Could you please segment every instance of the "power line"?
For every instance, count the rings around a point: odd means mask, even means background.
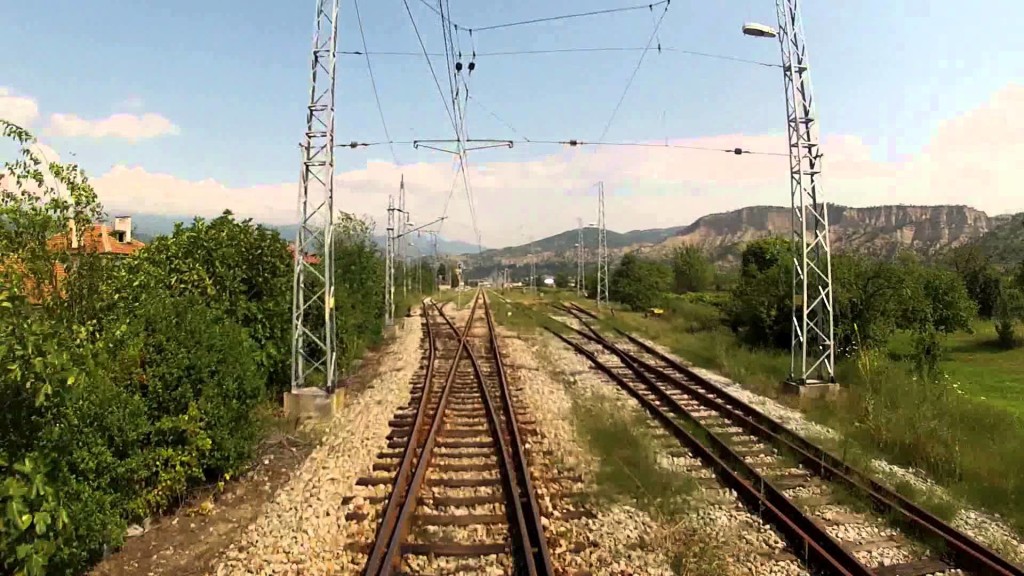
[[[722,152],[739,155],[789,156],[788,153],[778,152],[756,151],[738,147],[730,148],[723,148],[678,144],[642,142],[627,142],[587,141],[574,139],[564,140],[549,140],[529,139],[524,136],[520,135],[521,140],[509,139],[489,139],[485,141],[495,141],[499,140],[521,145],[529,144],[534,145],[556,145],[573,147],[594,146],[659,148],[704,151]],[[388,142],[354,142],[347,144],[342,144],[337,146],[350,148],[376,146],[390,143]],[[393,141],[389,144],[397,144],[412,145],[418,141]],[[465,140],[470,143],[475,140]],[[478,104],[480,100],[474,99]]]
[[[423,56],[426,60],[436,87],[441,98],[447,114],[452,124],[453,128],[457,130],[454,117],[452,111],[448,108],[448,104],[445,99],[443,91],[427,52],[426,48],[413,16],[407,0],[402,0],[415,32],[422,51]]]
[[[373,92],[386,139],[395,165],[400,165],[393,145],[390,143],[391,139],[390,133],[387,125],[374,75],[359,8],[358,0],[353,0],[360,34],[362,41],[366,63]]]
[[[603,140],[610,128],[618,112],[621,107],[630,88],[655,38],[667,12],[669,5],[666,1],[665,7],[662,13],[654,27],[645,48],[642,52],[634,69],[614,109],[600,136],[597,140]]]
[[[498,30],[534,24],[542,24],[572,18],[578,18],[638,10],[652,9],[656,6],[667,5],[673,0],[661,0],[657,2],[617,8],[609,8],[602,10],[594,10],[587,12],[578,12],[525,20],[476,28],[460,26],[452,22],[451,9],[447,17],[424,0],[419,0],[436,14],[459,30],[465,30],[471,34],[475,32],[485,32],[491,30]]]
[[[643,47],[577,47],[575,48],[524,50],[517,50],[490,52],[480,52],[475,54],[476,57],[491,57],[585,53],[619,52],[623,53],[636,52],[642,52],[647,49]],[[716,59],[774,68],[782,68],[780,64],[719,54],[669,47],[661,47],[660,52],[675,53],[706,58]],[[376,51],[368,54],[376,56],[400,56],[419,57],[424,55],[420,52]],[[356,50],[338,51],[338,55],[363,55],[364,52]],[[442,57],[443,53],[428,53],[427,57]]]

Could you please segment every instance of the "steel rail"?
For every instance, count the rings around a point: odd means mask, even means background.
[[[491,349],[496,366],[501,392],[501,401],[509,423],[509,432],[511,455],[516,465],[515,470],[519,476],[518,483],[524,490],[519,496],[529,516],[528,528],[534,559],[534,563],[543,574],[554,574],[544,531],[535,489],[529,474],[527,461],[523,447],[524,443],[513,408],[505,367],[500,352],[497,333],[489,302],[484,293],[484,310],[490,334]]]
[[[1024,571],[982,544],[890,489],[778,422],[666,355],[622,330],[615,330],[641,349],[691,380],[693,384],[682,381],[627,352],[639,365],[719,414],[740,423],[749,432],[762,437],[798,456],[809,469],[829,480],[834,480],[870,499],[876,508],[884,513],[896,513],[902,522],[919,534],[941,540],[957,566],[979,574],[997,576],[1024,576]],[[709,392],[721,397],[724,401],[708,397]],[[597,332],[584,322],[591,331]]]
[[[788,539],[793,549],[813,569],[829,574],[848,576],[873,576],[873,572],[857,560],[821,527],[816,524],[720,439],[679,406],[679,415],[704,431],[710,446],[706,446],[680,424],[665,410],[659,407],[583,346],[552,330],[547,330],[582,355],[637,401],[678,440],[714,471],[723,482],[735,490],[737,494],[751,509],[756,510]],[[646,386],[666,404],[679,404],[624,356],[619,356],[621,362]],[[584,338],[591,339],[589,335],[579,330],[573,329]]]
[[[554,574],[540,522],[537,503],[531,487],[527,486],[526,491],[520,490],[521,479],[528,476],[526,460],[521,448],[519,431],[510,403],[503,402],[512,448],[506,442],[499,417],[486,386],[483,372],[473,349],[467,345],[467,355],[476,374],[488,419],[500,451],[501,476],[506,496],[506,510],[511,518],[509,523],[513,536],[513,549],[520,553],[514,557],[529,576],[549,576]],[[500,384],[503,388],[503,395],[507,395],[506,382],[497,346],[492,348]],[[484,314],[489,318],[489,303],[481,291],[479,298],[483,301]],[[458,335],[458,329],[452,321],[442,314],[451,329]],[[488,328],[494,338],[493,325],[489,320]],[[464,334],[468,334],[472,326],[468,324]]]
[[[410,480],[409,474],[416,456],[416,447],[421,427],[426,416],[430,393],[430,381],[429,376],[425,381],[415,421],[405,448],[400,468],[395,480],[385,513],[378,528],[374,545],[367,558],[364,575],[389,575],[400,561],[401,543],[409,529],[409,524],[417,504],[419,492],[429,464],[451,388],[463,350],[468,349],[466,337],[477,308],[475,300],[467,321],[467,331],[460,337],[452,364],[446,376],[438,406],[432,418],[431,425]],[[424,304],[424,317],[429,328],[430,323],[426,305]],[[430,330],[432,345],[435,336]],[[433,361],[427,371],[432,372]]]
[[[934,539],[942,543],[945,554],[957,567],[987,576],[1024,576],[1024,570],[909,500],[847,464],[837,457],[806,439],[658,350],[616,327],[616,332],[647,353],[663,362],[692,382],[684,382],[636,356],[617,347],[613,353],[626,355],[631,362],[685,393],[705,407],[738,424],[750,434],[765,439],[794,456],[812,472],[827,480],[836,482],[870,500],[876,510],[895,519],[906,529],[923,538]],[[571,308],[563,308],[586,327],[606,349],[613,345],[582,317],[580,313],[595,319],[599,317],[571,302]],[[725,402],[712,398],[709,394],[723,398]]]

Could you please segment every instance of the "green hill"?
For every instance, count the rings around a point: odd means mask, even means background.
[[[997,265],[1007,267],[1017,266],[1024,258],[1024,212],[1012,216],[1009,220],[999,225],[975,240],[974,244]]]

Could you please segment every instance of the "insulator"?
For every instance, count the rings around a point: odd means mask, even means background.
[[[471,61],[468,65],[468,69],[470,73],[475,69],[475,62],[473,62]]]
[[[461,72],[463,67],[461,62],[457,62],[455,67],[456,71],[457,72]]]
[[[351,141],[353,142],[350,142],[349,147],[353,149],[358,147],[359,145],[359,143],[355,141]]]
[[[735,148],[732,152],[736,155],[741,155],[745,152],[740,148]]]
[[[568,143],[571,146],[575,146],[579,145],[579,142],[577,140],[573,139],[571,140],[569,140]]]

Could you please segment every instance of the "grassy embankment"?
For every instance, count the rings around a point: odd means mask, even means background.
[[[808,416],[841,432],[845,440],[830,447],[862,462],[871,457],[883,457],[892,463],[919,468],[957,497],[1001,515],[1024,532],[1024,349],[1005,351],[994,346],[995,334],[991,323],[978,321],[973,334],[953,334],[946,339],[942,367],[946,377],[938,383],[915,380],[906,357],[910,348],[910,335],[896,335],[888,348],[838,362],[837,377],[847,391],[838,402],[805,406]],[[697,366],[713,370],[767,396],[779,398],[779,384],[789,373],[789,356],[785,351],[754,350],[740,344],[729,330],[721,325],[716,307],[673,298],[663,318],[655,319],[619,309],[602,323],[636,333],[664,345]],[[894,487],[942,516],[949,517],[956,507],[914,491],[909,484],[901,482]],[[557,296],[568,300],[574,295],[563,292]]]

